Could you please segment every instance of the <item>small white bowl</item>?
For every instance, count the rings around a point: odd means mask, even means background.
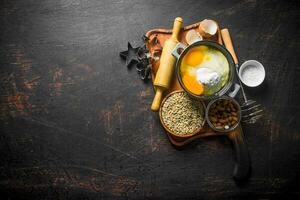
[[[250,60],[246,61],[240,66],[239,71],[239,77],[240,79],[246,86],[251,87],[256,87],[258,86],[264,81],[265,77],[265,70],[262,64],[259,62],[255,60]]]

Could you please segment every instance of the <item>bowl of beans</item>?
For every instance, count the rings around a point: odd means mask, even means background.
[[[224,96],[210,102],[207,106],[206,113],[206,120],[208,124],[213,130],[221,132],[229,132],[235,129],[238,125],[241,119],[241,110],[240,106],[237,101],[230,97]]]
[[[178,90],[171,93],[166,96],[163,101],[160,108],[159,114],[161,122],[166,131],[168,131],[172,136],[178,140],[183,140],[192,136],[198,133],[203,128],[205,121],[205,104],[200,100],[191,98],[186,92],[182,90]]]

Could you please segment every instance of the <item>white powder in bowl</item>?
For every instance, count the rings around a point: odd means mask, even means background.
[[[262,65],[256,61],[250,60],[251,61],[247,61],[241,66],[239,74],[240,78],[244,84],[251,87],[255,87],[261,84],[263,81],[265,77],[265,73],[264,69]]]
[[[220,75],[219,77],[218,73],[211,69],[209,68],[201,67],[197,70],[196,74],[197,80],[204,85],[210,87],[212,87],[218,84],[220,80]]]

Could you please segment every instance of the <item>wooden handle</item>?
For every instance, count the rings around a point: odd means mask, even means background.
[[[152,103],[151,110],[156,112],[157,111],[159,110],[162,98],[162,94],[163,92],[162,88],[158,87],[157,87],[156,91],[155,96]]]
[[[222,29],[221,32],[222,37],[227,50],[230,52],[233,58],[235,64],[238,64],[238,59],[235,52],[231,38],[228,29]]]
[[[249,176],[250,175],[251,163],[249,154],[247,146],[244,140],[243,132],[241,127],[238,127],[238,128],[229,134],[229,137],[233,143],[236,155],[236,161],[233,173],[233,178],[237,181],[242,181],[246,180]]]
[[[175,18],[173,26],[172,35],[171,37],[178,42],[178,38],[180,31],[182,27],[183,19],[180,17],[176,17],[178,18]]]

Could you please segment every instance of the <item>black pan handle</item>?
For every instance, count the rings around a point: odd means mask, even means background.
[[[236,161],[233,173],[233,178],[237,181],[242,181],[247,179],[250,174],[251,163],[250,158],[250,157],[247,146],[245,142],[244,137],[242,130],[243,129],[239,126],[236,130],[231,133],[230,132],[230,137],[233,143],[236,155]]]

